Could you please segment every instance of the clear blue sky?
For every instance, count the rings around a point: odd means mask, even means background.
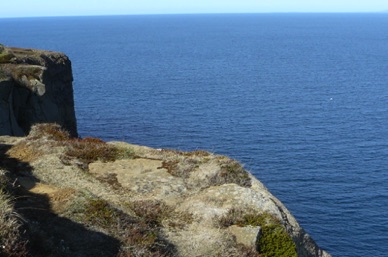
[[[134,14],[188,13],[244,13],[249,12],[253,13],[260,12],[376,12],[388,10],[388,0],[4,0],[0,5],[0,18],[13,17],[50,16],[99,15]]]

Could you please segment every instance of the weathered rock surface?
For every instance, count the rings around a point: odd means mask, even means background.
[[[326,257],[330,255],[319,247],[303,229],[283,204],[267,190],[263,184],[247,172],[236,162],[226,157],[201,151],[185,152],[157,149],[120,142],[113,142],[106,144],[88,144],[91,153],[94,148],[111,147],[131,155],[106,162],[102,161],[89,161],[87,171],[81,169],[83,157],[69,157],[67,150],[80,141],[64,140],[54,140],[50,137],[35,132],[33,127],[33,134],[26,138],[17,139],[10,137],[0,137],[0,144],[11,146],[7,153],[8,158],[16,159],[30,167],[28,172],[22,168],[13,174],[19,174],[11,179],[34,196],[46,196],[51,207],[50,213],[85,225],[108,236],[119,238],[128,231],[136,234],[139,230],[131,231],[131,225],[123,225],[123,219],[110,219],[116,215],[104,209],[103,215],[109,224],[109,229],[101,223],[88,223],[92,218],[81,212],[91,207],[85,207],[85,202],[95,199],[106,202],[121,212],[135,220],[145,221],[153,225],[158,238],[163,238],[163,243],[153,241],[144,235],[140,245],[138,239],[121,239],[121,251],[125,251],[125,256],[261,256],[255,250],[259,245],[262,228],[256,225],[243,226],[236,224],[220,226],[220,221],[232,210],[240,210],[242,215],[246,212],[265,213],[277,219],[294,242],[299,257]],[[155,255],[141,248],[150,240],[154,244],[169,248],[163,254]],[[80,249],[76,250],[71,238],[62,243],[71,250],[60,253],[70,256],[78,256]],[[57,231],[55,237],[60,237],[62,231]],[[155,246],[151,245],[148,249],[152,252]],[[92,217],[102,214],[96,211]],[[31,223],[35,221],[29,217]]]
[[[14,48],[8,48],[0,45],[0,135],[24,136],[28,133],[32,125],[36,123],[50,122],[54,122],[59,124],[68,130],[72,136],[77,136],[77,128],[75,115],[73,95],[71,63],[67,56],[61,53],[28,49]]]

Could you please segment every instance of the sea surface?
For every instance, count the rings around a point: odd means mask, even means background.
[[[0,19],[0,41],[4,45],[62,51],[71,58],[73,67],[76,110],[80,135],[100,137],[106,140],[118,140],[160,148],[175,148],[185,150],[203,149],[237,159],[260,180],[286,205],[305,229],[323,249],[338,257],[373,256],[388,256],[388,14],[235,14],[209,15],[163,15]]]

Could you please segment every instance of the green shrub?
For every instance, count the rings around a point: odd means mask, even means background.
[[[257,245],[258,252],[266,257],[297,257],[296,246],[292,239],[278,219],[272,215],[266,212],[258,213],[252,210],[231,209],[226,215],[220,218],[220,223],[221,227],[228,227],[232,225],[245,226],[261,226],[261,232]]]
[[[221,171],[215,176],[211,179],[211,184],[216,186],[219,185],[230,183],[234,183],[243,187],[250,187],[251,185],[251,179],[248,172],[244,169],[242,165],[236,161],[231,159],[226,159],[226,161],[221,161],[220,166],[221,164]]]
[[[112,224],[116,222],[118,215],[117,211],[112,207],[105,201],[100,199],[90,199],[85,207],[85,220],[89,223],[102,227],[108,227],[112,225]]]
[[[297,257],[296,247],[294,243],[291,238],[285,230],[285,228],[279,224],[271,224],[262,226],[261,235],[259,238],[258,247],[258,251],[263,254],[267,257]]]

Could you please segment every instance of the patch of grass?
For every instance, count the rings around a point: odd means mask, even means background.
[[[85,210],[85,220],[89,223],[102,227],[106,227],[111,225],[112,223],[116,221],[118,215],[114,208],[111,207],[106,201],[99,199],[91,199],[87,204]]]
[[[167,224],[170,228],[175,229],[183,229],[188,225],[192,224],[194,220],[194,218],[193,214],[188,212],[174,211],[169,216],[167,220]]]
[[[6,173],[8,172],[1,170],[1,166],[0,168],[0,194],[5,193],[7,187],[8,181],[7,176],[6,178]]]
[[[95,138],[88,137],[83,139],[74,139],[67,142],[67,147],[66,156],[70,158],[75,158],[79,160],[84,164],[83,167],[86,171],[89,164],[96,161],[108,162],[112,162],[118,159],[133,158],[134,154],[130,149],[125,148],[118,148],[103,141],[99,139]]]
[[[68,149],[66,155],[76,158],[88,164],[95,161],[100,161],[107,162],[116,160],[117,153],[117,149],[107,144],[103,141],[99,139],[93,138],[86,138],[82,139],[75,139],[68,143]]]
[[[11,61],[15,56],[12,52],[13,51],[11,51],[2,45],[0,43],[0,63],[7,63]]]
[[[251,179],[248,173],[243,167],[241,164],[234,160],[230,159],[222,160],[223,161],[219,164],[221,165],[221,169],[219,173],[211,179],[211,185],[217,186],[220,185],[230,183],[234,183],[243,187],[250,187],[251,185]]]
[[[0,256],[13,256],[17,257],[28,256],[27,241],[28,240],[24,239],[21,231],[21,225],[20,219],[18,215],[14,210],[12,202],[10,197],[3,192],[0,191]]]
[[[65,141],[70,139],[70,135],[68,131],[62,129],[60,125],[55,123],[42,123],[40,124],[36,124],[32,127],[28,137],[29,140],[33,140],[42,138],[46,138],[50,140],[59,141]]]
[[[26,139],[13,146],[7,153],[11,157],[19,160],[25,162],[30,162],[35,160],[42,156],[47,152],[52,152],[52,147],[64,145],[67,140],[70,140],[70,136],[68,132],[64,130],[57,124],[48,124],[45,123],[41,124],[35,124],[31,129],[29,134]],[[44,139],[44,143],[40,142]],[[44,146],[50,146],[49,148]]]
[[[257,249],[259,253],[266,257],[297,257],[296,246],[292,239],[279,220],[270,214],[265,212],[261,213],[256,213],[252,210],[231,209],[225,216],[221,217],[220,222],[221,227],[227,227],[232,225],[245,226],[261,226],[261,233],[257,245]]]
[[[157,227],[161,226],[162,221],[168,217],[171,213],[173,211],[172,208],[165,204],[164,202],[155,200],[141,200],[130,203],[129,207],[134,211],[134,212],[142,221],[150,226]]]
[[[122,244],[119,257],[134,256],[175,256],[175,248],[163,238],[158,226],[159,224],[156,212],[164,213],[165,205],[159,203],[143,202],[138,202],[135,209],[137,213],[142,214],[141,217],[134,218],[130,216],[122,211],[115,208],[103,199],[88,198],[81,208],[79,205],[75,210],[75,215],[78,216],[78,220],[91,226],[104,229],[109,234],[120,240]],[[145,208],[140,207],[141,204],[145,204]],[[153,210],[150,208],[156,208]]]
[[[19,152],[23,149],[27,151],[31,142],[39,143],[39,140],[51,140],[50,146],[62,146],[66,148],[65,155],[62,159],[64,163],[69,163],[71,159],[78,159],[81,163],[80,167],[87,171],[89,163],[97,161],[108,162],[119,159],[134,158],[134,152],[128,148],[119,148],[109,144],[98,138],[87,137],[82,139],[78,138],[71,138],[69,132],[63,129],[57,124],[44,123],[40,124],[35,124],[32,128],[27,138],[27,142],[25,142],[19,146],[15,145],[14,149],[19,148]],[[33,147],[33,152],[40,147]],[[37,155],[40,156],[42,152]]]
[[[144,223],[136,223],[126,227],[125,232],[122,236],[124,244],[120,252],[119,257],[140,257],[144,256],[161,257],[170,257],[177,256],[175,247],[173,245],[163,238],[159,230],[151,227]]]
[[[43,152],[32,145],[25,141],[23,141],[13,146],[7,151],[7,155],[12,158],[14,158],[23,162],[31,162],[37,159],[42,156]]]
[[[183,178],[187,178],[189,177],[191,172],[199,165],[199,161],[198,160],[187,157],[187,158],[180,160],[177,159],[164,161],[162,163],[162,167],[160,168],[164,168],[168,170],[166,171],[171,174],[173,176]]]
[[[297,257],[296,246],[295,244],[282,226],[278,224],[273,224],[271,225],[263,226],[262,229],[261,235],[259,239],[258,246],[258,251],[266,257]]]
[[[206,157],[211,155],[212,154],[208,152],[203,150],[197,150],[189,152],[182,151],[171,149],[162,149],[162,153],[165,153],[169,155],[172,154],[172,155],[176,155],[188,157]]]
[[[183,178],[185,179],[189,177],[191,173],[203,163],[209,160],[210,153],[202,150],[193,151],[191,152],[187,152],[172,150],[162,150],[170,156],[164,160],[161,167],[167,169],[167,172],[173,176]]]

